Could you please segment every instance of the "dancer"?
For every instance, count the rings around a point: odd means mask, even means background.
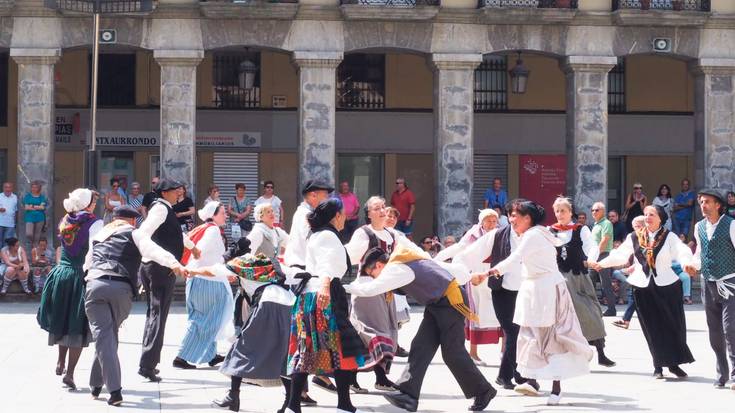
[[[509,268],[521,262],[524,268],[513,321],[520,326],[518,338],[518,371],[529,380],[515,387],[516,392],[529,395],[538,395],[539,386],[537,380],[545,379],[554,380],[547,405],[558,405],[561,398],[561,380],[589,373],[589,361],[592,357],[592,353],[583,334],[565,281],[558,269],[556,248],[561,244],[547,228],[541,225],[545,216],[544,208],[532,201],[513,202],[510,218],[520,224],[522,240],[518,247],[508,258],[494,265],[488,274],[493,277],[506,273]]]
[[[404,294],[394,293],[394,300],[396,308],[396,312],[399,328],[410,321],[410,306]],[[403,233],[395,229],[400,213],[397,209],[389,205],[386,209],[385,228],[392,230],[398,239],[400,238],[408,240]],[[399,345],[398,346],[394,357],[404,358],[408,357],[408,352]]]
[[[562,245],[557,247],[557,261],[559,270],[566,281],[566,285],[572,300],[583,334],[587,341],[597,349],[598,357],[598,364],[605,367],[612,367],[617,364],[606,356],[604,351],[606,334],[600,306],[597,297],[595,288],[587,273],[586,262],[588,258],[595,262],[599,250],[593,240],[592,235],[588,227],[572,223],[573,210],[571,202],[568,198],[560,197],[554,201],[553,208],[557,222],[549,228]]]
[[[306,382],[308,374],[334,374],[338,396],[337,413],[349,413],[357,411],[350,401],[350,384],[354,371],[364,365],[366,350],[353,326],[349,321],[347,296],[341,282],[342,276],[349,271],[351,265],[346,251],[339,238],[339,232],[344,228],[345,216],[340,198],[330,198],[319,203],[308,218],[312,233],[307,244],[305,272],[298,274],[302,279],[292,311],[287,370],[292,380],[287,413],[301,413],[301,393]]]
[[[623,265],[627,262],[631,254],[635,254],[635,269],[627,280],[632,286],[639,321],[653,359],[655,379],[664,379],[662,367],[668,367],[669,371],[679,378],[687,377],[687,373],[678,365],[693,362],[694,359],[686,342],[686,324],[683,300],[682,284],[678,276],[672,269],[671,260],[676,260],[685,267],[692,265],[693,259],[691,250],[674,234],[663,227],[668,218],[663,208],[659,206],[648,206],[644,208],[645,230],[630,234],[623,243],[606,258],[598,263],[591,263],[590,267],[605,268]]]
[[[277,258],[280,254],[281,249],[287,246],[289,238],[289,234],[279,227],[276,226],[276,215],[275,211],[270,203],[262,203],[255,206],[253,215],[256,222],[252,230],[247,237],[251,242],[250,247],[254,254],[263,254],[272,261],[275,265],[279,265]]]
[[[132,234],[143,255],[139,275],[147,294],[147,304],[146,323],[142,343],[142,351],[138,374],[153,382],[161,381],[156,367],[159,362],[164,337],[165,327],[171,302],[176,278],[170,275],[187,275],[184,267],[177,263],[181,261],[185,249],[190,250],[194,258],[199,259],[200,251],[188,237],[182,233],[180,225],[172,206],[177,200],[182,183],[169,179],[161,179],[156,189],[158,198],[148,211],[146,220]],[[159,263],[166,263],[165,267]]]
[[[714,384],[717,388],[725,388],[728,378],[735,381],[735,281],[735,220],[725,214],[726,202],[717,190],[705,189],[699,192],[698,200],[704,219],[696,224],[694,232],[697,243],[694,264],[685,268],[693,277],[700,268],[705,281],[704,296],[705,313],[709,331],[709,340],[717,361],[717,379]],[[729,388],[735,391],[735,382]],[[728,356],[731,361],[728,367]]]
[[[612,324],[617,327],[625,329],[629,329],[630,322],[635,311],[635,302],[632,288],[628,288],[628,305],[622,318],[613,322]],[[634,261],[634,257],[632,254],[624,266],[623,266],[622,271],[625,275],[625,282],[628,283],[627,277],[635,271]],[[635,232],[642,231],[645,226],[645,219],[643,215],[639,215],[632,220],[632,225]]]
[[[465,334],[466,340],[470,341],[470,355],[475,363],[485,367],[489,366],[478,355],[478,345],[487,344],[497,344],[500,340],[502,333],[492,302],[492,291],[485,282],[474,286],[470,281],[466,286],[470,309],[478,316],[479,321],[475,323],[466,319]],[[461,255],[467,248],[487,233],[496,229],[498,222],[498,215],[496,211],[488,208],[480,211],[478,217],[478,223],[468,230],[459,242],[439,252],[433,260],[440,261],[445,261],[449,259],[464,265],[472,272],[485,272],[490,269],[489,250],[480,255],[476,254],[470,257]]]
[[[97,193],[85,188],[79,188],[70,193],[67,199],[62,202],[67,213],[59,224],[59,235],[61,243],[61,260],[50,272],[43,289],[37,319],[41,328],[48,332],[48,345],[58,345],[58,357],[56,369],[56,376],[64,374],[67,352],[69,356],[65,375],[62,380],[63,384],[73,390],[77,388],[74,382],[74,372],[83,348],[88,346],[91,338],[88,322],[84,307],[83,263],[90,247],[92,237],[103,227],[103,222],[93,214],[98,197]]]
[[[234,336],[232,320],[234,309],[233,293],[228,277],[224,276],[209,277],[198,276],[187,279],[186,287],[186,303],[188,319],[187,329],[177,356],[173,361],[173,367],[183,369],[196,369],[195,364],[206,363],[212,368],[223,361],[224,357],[216,353],[218,339],[223,340]],[[220,202],[215,201],[208,203],[198,211],[198,216],[204,222],[187,234],[201,252],[200,258],[191,258],[189,253],[185,251],[182,261],[188,270],[224,263],[225,246],[222,231],[226,223],[225,207]]]
[[[424,318],[411,345],[407,366],[397,384],[400,392],[383,395],[394,406],[413,412],[417,411],[422,383],[428,367],[438,348],[441,347],[442,357],[460,386],[466,398],[475,398],[468,410],[477,411],[484,410],[497,393],[475,365],[464,346],[464,318],[477,319],[466,305],[464,293],[460,286],[470,281],[470,273],[463,265],[435,262],[425,253],[402,247],[398,247],[388,260],[387,254],[378,259],[374,267],[369,273],[375,280],[365,283],[352,283],[345,287],[346,291],[355,296],[368,297],[378,295],[399,288],[425,307]],[[476,277],[475,282],[481,281],[481,277]]]

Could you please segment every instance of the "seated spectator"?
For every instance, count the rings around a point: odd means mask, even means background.
[[[30,271],[26,253],[19,243],[17,238],[9,238],[5,240],[6,244],[0,251],[2,258],[2,263],[0,266],[0,272],[4,272],[2,287],[0,290],[0,295],[5,295],[12,281],[19,280],[24,292],[28,295],[33,295],[28,284],[28,276]]]
[[[433,258],[442,248],[437,236],[432,237],[428,236],[423,238],[420,247],[426,252]]]
[[[443,244],[443,248],[446,248],[452,245],[456,244],[456,240],[454,236],[449,235],[445,237]]]
[[[48,247],[48,243],[46,239],[41,239],[32,251],[31,264],[31,271],[33,278],[34,290],[36,294],[40,293],[46,280],[48,274],[54,264],[55,254],[54,250]]]

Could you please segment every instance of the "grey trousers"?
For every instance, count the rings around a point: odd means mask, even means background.
[[[121,373],[118,355],[118,330],[123,321],[127,318],[131,310],[133,293],[132,288],[128,283],[116,280],[97,279],[88,281],[85,294],[85,310],[90,323],[90,327],[95,343],[95,356],[90,375],[90,387],[100,387],[104,384],[109,392],[121,390]]]
[[[735,380],[735,296],[730,296],[727,300],[718,294],[716,283],[711,281],[705,281],[704,301],[706,318],[709,332],[709,338],[710,344],[716,356],[718,380],[724,384],[730,379]],[[728,356],[729,358],[730,366],[728,366]]]
[[[612,283],[612,268],[606,268],[598,272],[593,270],[590,271],[590,277],[594,279],[594,276],[596,273],[599,278],[603,294],[607,301],[607,309],[612,311],[616,311],[616,305],[617,299],[613,290]],[[605,252],[599,254],[598,261],[606,258],[609,254],[609,252]]]

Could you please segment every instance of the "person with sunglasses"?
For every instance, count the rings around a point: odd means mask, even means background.
[[[274,182],[269,180],[264,182],[263,186],[264,190],[262,195],[254,202],[254,206],[262,204],[270,204],[275,215],[275,219],[273,225],[278,228],[281,227],[281,220],[284,215],[284,211],[282,205],[282,201],[279,197],[274,194]]]
[[[408,187],[405,178],[400,177],[395,180],[396,188],[391,197],[391,206],[395,208],[399,211],[399,219],[395,227],[395,229],[402,232],[410,239],[412,239],[413,225],[413,219],[416,207],[416,199],[414,194]]]
[[[126,204],[124,197],[119,193],[120,183],[118,179],[114,178],[110,180],[110,189],[105,196],[104,203],[105,201],[105,209],[103,219],[105,225],[113,221],[113,213],[114,209],[118,207]]]
[[[633,192],[626,197],[624,217],[625,215],[626,230],[631,233],[633,230],[632,221],[636,216],[643,215],[643,211],[648,202],[647,196],[643,192],[643,186],[639,183],[635,183],[633,186]]]

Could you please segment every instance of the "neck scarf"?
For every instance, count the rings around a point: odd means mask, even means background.
[[[641,251],[643,254],[649,267],[654,271],[656,267],[655,264],[656,252],[665,240],[669,232],[664,228],[660,228],[651,241],[648,236],[648,230],[645,228],[640,231],[637,231],[636,234]]]
[[[563,224],[561,224],[557,222],[551,226],[552,229],[560,232],[563,231],[568,231],[577,229],[580,225],[575,223]]]

